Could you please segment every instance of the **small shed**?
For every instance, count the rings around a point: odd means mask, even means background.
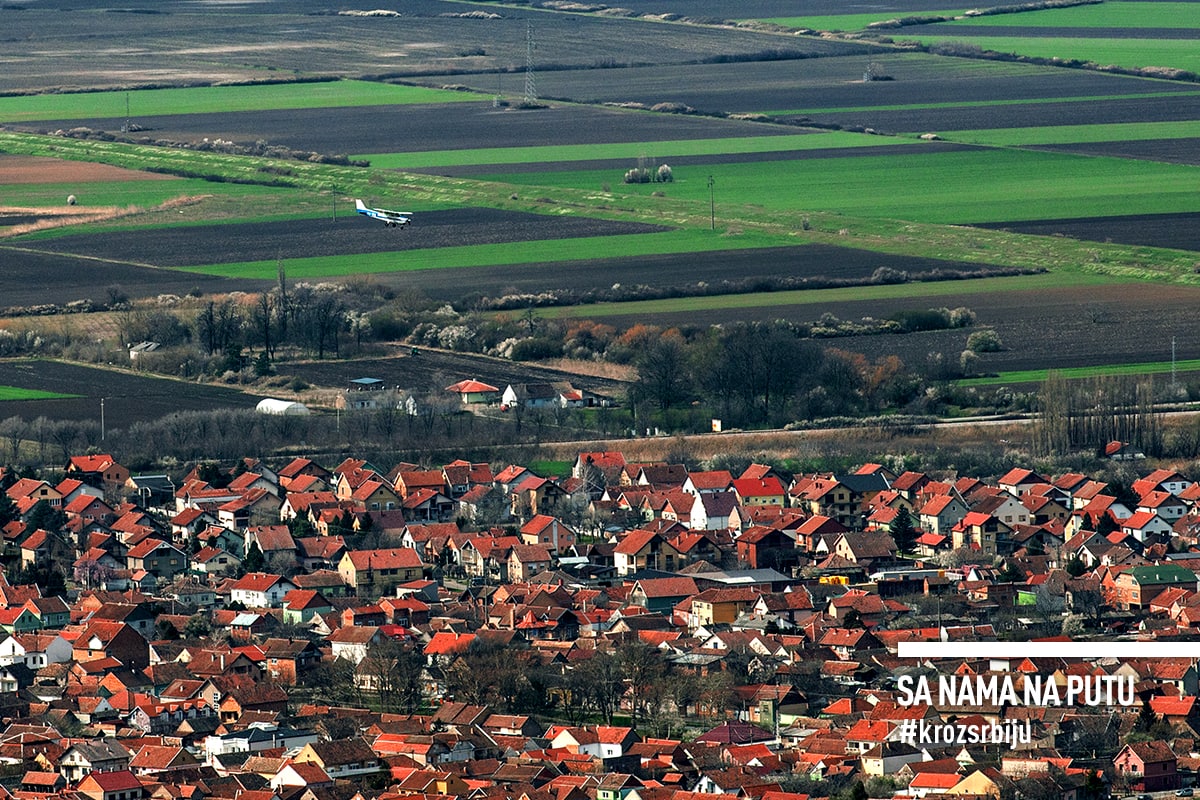
[[[256,411],[259,413],[275,415],[306,415],[310,413],[308,407],[303,404],[298,402],[271,398],[265,398],[256,405]]]

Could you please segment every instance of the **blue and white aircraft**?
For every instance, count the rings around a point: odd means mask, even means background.
[[[384,209],[372,208],[365,205],[361,199],[356,199],[356,205],[357,213],[383,222],[389,227],[405,226],[411,224],[411,212],[403,212]]]

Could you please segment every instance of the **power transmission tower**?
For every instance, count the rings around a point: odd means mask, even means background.
[[[533,64],[535,45],[532,32],[532,25],[531,21],[527,21],[526,50],[526,65],[524,95],[524,103],[529,106],[537,103],[537,93],[533,68]]]

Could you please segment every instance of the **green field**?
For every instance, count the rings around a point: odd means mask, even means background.
[[[694,312],[709,312],[727,309],[743,309],[821,305],[838,302],[908,298],[921,300],[961,294],[1044,289],[1068,286],[1079,287],[1119,284],[1122,280],[1094,274],[1061,272],[1054,273],[922,283],[878,285],[711,296],[704,296],[593,304],[582,306],[546,308],[537,311],[538,315],[550,318],[596,318]]]
[[[1189,120],[1173,122],[1121,123],[1101,125],[1071,125],[1024,128],[1003,128],[940,132],[942,138],[951,141],[999,146],[1045,145],[1078,143],[1188,138],[1200,138],[1200,121]]]
[[[128,103],[128,115],[135,121],[140,117],[182,114],[407,104],[479,101],[482,96],[474,93],[348,80],[324,82],[152,89],[123,92],[99,92],[0,97],[0,122],[25,122],[41,120],[125,117]]]
[[[453,247],[385,253],[371,253],[329,257],[288,259],[288,277],[299,279],[477,266],[510,265],[603,258],[728,250],[794,245],[793,239],[756,233],[728,236],[706,230],[691,229],[666,232]],[[278,268],[277,260],[188,267],[182,271],[234,278],[275,278]]]
[[[851,215],[948,224],[1191,211],[1200,211],[1200,184],[1194,167],[1130,160],[1011,150],[982,150],[967,152],[932,152],[926,155],[901,155],[702,165],[676,169],[674,184],[619,185],[617,191],[648,195],[659,190],[669,198],[708,201],[707,176],[712,175],[718,220],[725,203],[777,211],[824,211]],[[598,189],[604,184],[617,184],[623,176],[619,170],[508,174],[487,175],[486,180],[523,185]]]
[[[1011,37],[995,36],[970,36],[970,28],[963,28],[963,36],[921,36],[919,28],[909,28],[895,38],[916,41],[929,46],[951,42],[973,44],[985,50],[1044,58],[1056,58],[1067,60],[1090,61],[1100,65],[1116,65],[1127,68],[1139,68],[1152,66],[1174,68],[1200,73],[1200,51],[1194,39],[1169,40],[1163,39],[1043,37],[1029,34]]]
[[[0,386],[0,401],[44,400],[57,399],[68,399],[80,397],[83,395],[68,394],[10,386]]]
[[[1156,362],[1129,364],[1118,364],[1089,367],[1060,368],[1052,371],[1067,379],[1081,379],[1111,375],[1155,375],[1170,374],[1174,371],[1178,373],[1200,373],[1200,359],[1178,360],[1174,365],[1170,362]],[[1038,369],[1005,372],[992,376],[958,380],[957,384],[963,386],[991,386],[1017,384],[1040,383],[1047,379],[1051,370]]]
[[[660,163],[669,158],[685,156],[772,152],[832,148],[883,147],[905,142],[864,134],[839,131],[828,131],[802,134],[632,143],[493,148],[402,153],[372,154],[354,157],[369,159],[373,168],[392,169],[408,169],[456,166],[551,163],[598,159],[628,159],[633,167],[641,155],[653,157]]]
[[[1191,2],[1124,2],[1120,0],[1106,0],[1101,3],[1062,8],[965,18],[951,23],[957,26],[1050,27],[1063,27],[1195,29],[1200,30],[1200,10]]]
[[[837,15],[824,15],[769,18],[760,21],[798,29],[806,28],[823,31],[841,31],[846,32],[862,30],[872,23],[904,17],[951,17],[963,14],[966,9],[956,11],[952,10],[911,11],[900,14],[889,14],[885,12]]]

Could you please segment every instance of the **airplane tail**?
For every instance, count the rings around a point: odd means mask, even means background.
[[[360,212],[366,210],[366,206],[360,198],[355,200],[356,205],[356,209]]]

